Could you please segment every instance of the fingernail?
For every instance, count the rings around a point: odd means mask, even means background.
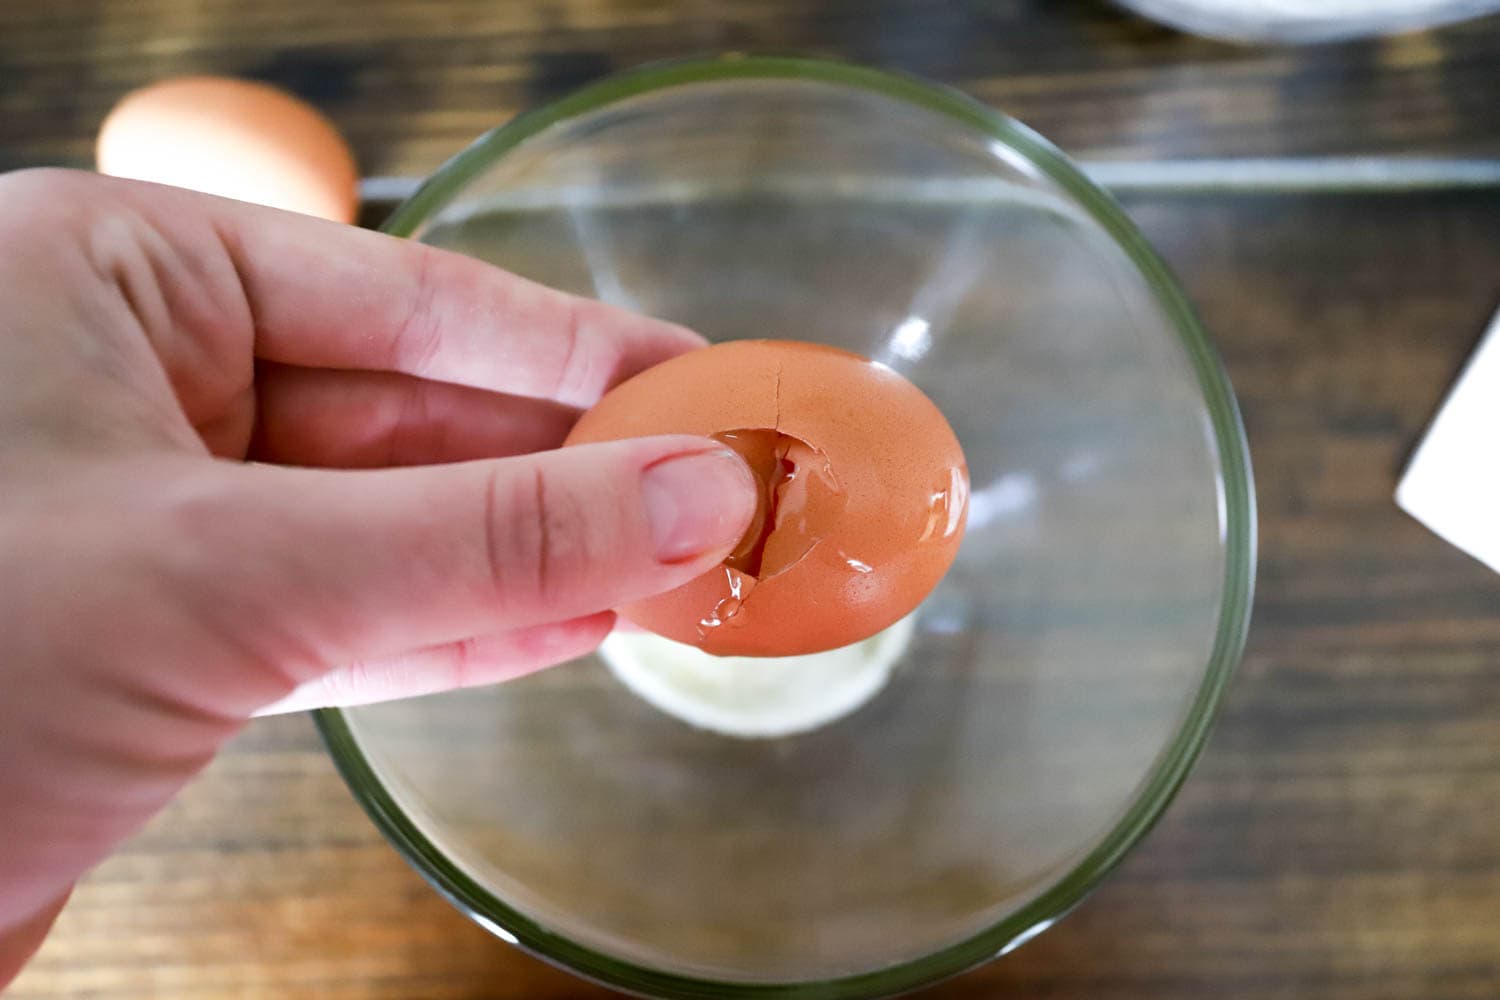
[[[731,451],[719,449],[665,459],[647,468],[642,475],[641,489],[658,560],[669,563],[683,561],[712,550],[732,548],[746,528],[756,502],[754,479],[744,461]]]

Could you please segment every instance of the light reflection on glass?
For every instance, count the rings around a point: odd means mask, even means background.
[[[1030,180],[1046,180],[1033,163],[1007,144],[997,141],[989,143],[989,151],[998,159],[1022,176]]]
[[[973,490],[969,498],[968,530],[972,531],[999,520],[1025,513],[1035,506],[1038,496],[1037,480],[1030,472],[1010,472],[979,490]]]
[[[948,229],[943,247],[917,286],[905,311],[906,315],[893,329],[875,358],[877,362],[899,368],[901,362],[914,363],[927,354],[973,290],[991,273],[993,263],[985,242],[988,234],[983,213],[974,213]]]
[[[566,212],[577,237],[577,245],[582,251],[594,288],[594,297],[609,304],[635,312],[644,312],[639,299],[625,289],[613,264],[614,254],[598,223],[598,213],[591,211],[588,205],[571,200]]]
[[[967,618],[962,607],[950,602],[929,602],[922,609],[922,626],[925,632],[941,635],[955,635],[962,634],[968,623]]]
[[[1104,458],[1098,451],[1082,450],[1068,456],[1061,464],[1058,470],[1059,477],[1068,482],[1077,482],[1094,477],[1104,466]]]
[[[996,953],[996,957],[1002,957],[1009,954],[1047,930],[1056,922],[1055,918],[1041,921],[1032,927],[1024,931],[1008,942]]]
[[[889,352],[907,361],[917,361],[926,355],[932,346],[931,325],[925,318],[913,315],[906,318],[894,329],[889,345]]]

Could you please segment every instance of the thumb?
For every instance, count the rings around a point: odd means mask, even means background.
[[[238,710],[259,708],[335,668],[362,661],[423,660],[415,651],[581,618],[679,586],[721,561],[748,527],[756,502],[755,481],[739,456],[707,439],[671,436],[586,445],[508,459],[379,471],[335,471],[221,464],[205,500],[177,505],[173,550],[196,563],[185,571],[216,589],[220,630],[231,628],[236,646],[272,668],[274,685]],[[603,636],[597,624],[586,633]]]

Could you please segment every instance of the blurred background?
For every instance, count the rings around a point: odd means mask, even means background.
[[[555,98],[606,73],[657,59],[730,51],[828,56],[899,69],[955,85],[1029,123],[1076,157],[1118,159],[1385,154],[1484,155],[1497,151],[1500,25],[1491,18],[1428,34],[1313,48],[1235,47],[1182,35],[1097,0],[364,0],[6,0],[0,20],[0,168],[43,163],[91,164],[93,135],[110,106],[129,89],[172,74],[214,73],[263,79],[305,96],[327,113],[350,139],[366,175],[424,175],[478,134],[524,109]]]
[[[482,131],[603,75],[656,59],[731,51],[828,56],[914,73],[956,86],[1039,129],[1110,187],[1178,275],[1224,354],[1245,411],[1262,505],[1259,590],[1249,650],[1205,756],[1155,833],[1080,911],[1012,956],[928,992],[930,997],[1484,999],[1500,996],[1500,578],[1425,531],[1390,501],[1401,467],[1500,299],[1500,17],[1479,18],[1428,31],[1308,45],[1234,44],[1190,36],[1101,1],[1054,0],[8,0],[0,4],[0,170],[47,164],[92,166],[94,136],[108,109],[129,90],[167,76],[207,72],[270,81],[314,103],[348,136],[366,180],[366,222]],[[603,994],[509,948],[447,907],[384,843],[344,790],[306,718],[259,721],[169,811],[82,884],[41,954],[12,988],[11,997],[521,998]]]

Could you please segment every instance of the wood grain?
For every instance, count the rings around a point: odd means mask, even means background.
[[[1012,956],[932,990],[931,997],[1025,996],[1101,1000],[1494,998],[1500,986],[1500,579],[1421,529],[1389,499],[1401,463],[1500,297],[1500,203],[1470,196],[1131,199],[1127,207],[1174,265],[1221,344],[1242,399],[1257,465],[1262,522],[1260,586],[1250,649],[1205,757],[1157,831],[1077,913]],[[383,844],[344,791],[304,718],[259,721],[169,810],[83,884],[41,954],[13,988],[16,1000],[95,997],[480,998],[592,996],[600,993],[499,943],[452,911]]]
[[[934,991],[933,996],[1340,998],[1492,997],[1500,993],[1500,615],[1500,579],[1439,541],[1396,509],[1389,497],[1405,456],[1500,297],[1500,253],[1495,206],[1480,198],[1312,198],[1133,202],[1130,209],[1177,270],[1222,346],[1242,401],[1257,465],[1262,533],[1259,591],[1250,647],[1206,756],[1162,825],[1111,882],[1069,920],[1006,960]]]
[[[1500,299],[1500,202],[1471,195],[1130,198],[1128,208],[1178,272],[1224,352],[1243,404],[1257,466],[1262,529],[1259,589],[1251,645],[1206,755],[1158,829],[1079,912],[1010,957],[931,990],[930,997],[1313,1000],[1491,1000],[1500,986],[1500,581],[1401,514],[1390,500],[1400,465]],[[949,81],[1025,119],[1078,155],[1114,158],[1410,153],[1456,156],[1500,155],[1500,20],[1397,39],[1299,50],[1231,48],[1174,35],[1099,3],[1034,0],[753,0],[330,0],[320,4],[279,0],[12,0],[0,5],[0,167],[89,161],[92,130],[124,90],[171,72],[228,72],[274,80],[315,100],[351,136],[367,173],[421,175],[491,124],[612,70],[663,57],[731,49],[791,51],[856,59]],[[165,814],[84,882],[39,956],[7,995],[20,1000],[71,998],[556,998],[606,995],[501,944],[446,905],[385,845],[346,793],[305,718],[256,722]]]
[[[1500,58],[1500,18],[1400,38],[1303,49],[1233,47],[1179,35],[1094,0],[384,0],[9,0],[0,7],[0,167],[90,163],[92,136],[107,110],[127,90],[166,75],[208,71],[273,80],[314,101],[350,136],[366,174],[424,175],[485,129],[612,71],[659,59],[728,51],[776,52],[835,57],[911,72],[958,86],[1035,126],[1076,156],[1122,158],[1407,153],[1478,156],[1500,153]]]

